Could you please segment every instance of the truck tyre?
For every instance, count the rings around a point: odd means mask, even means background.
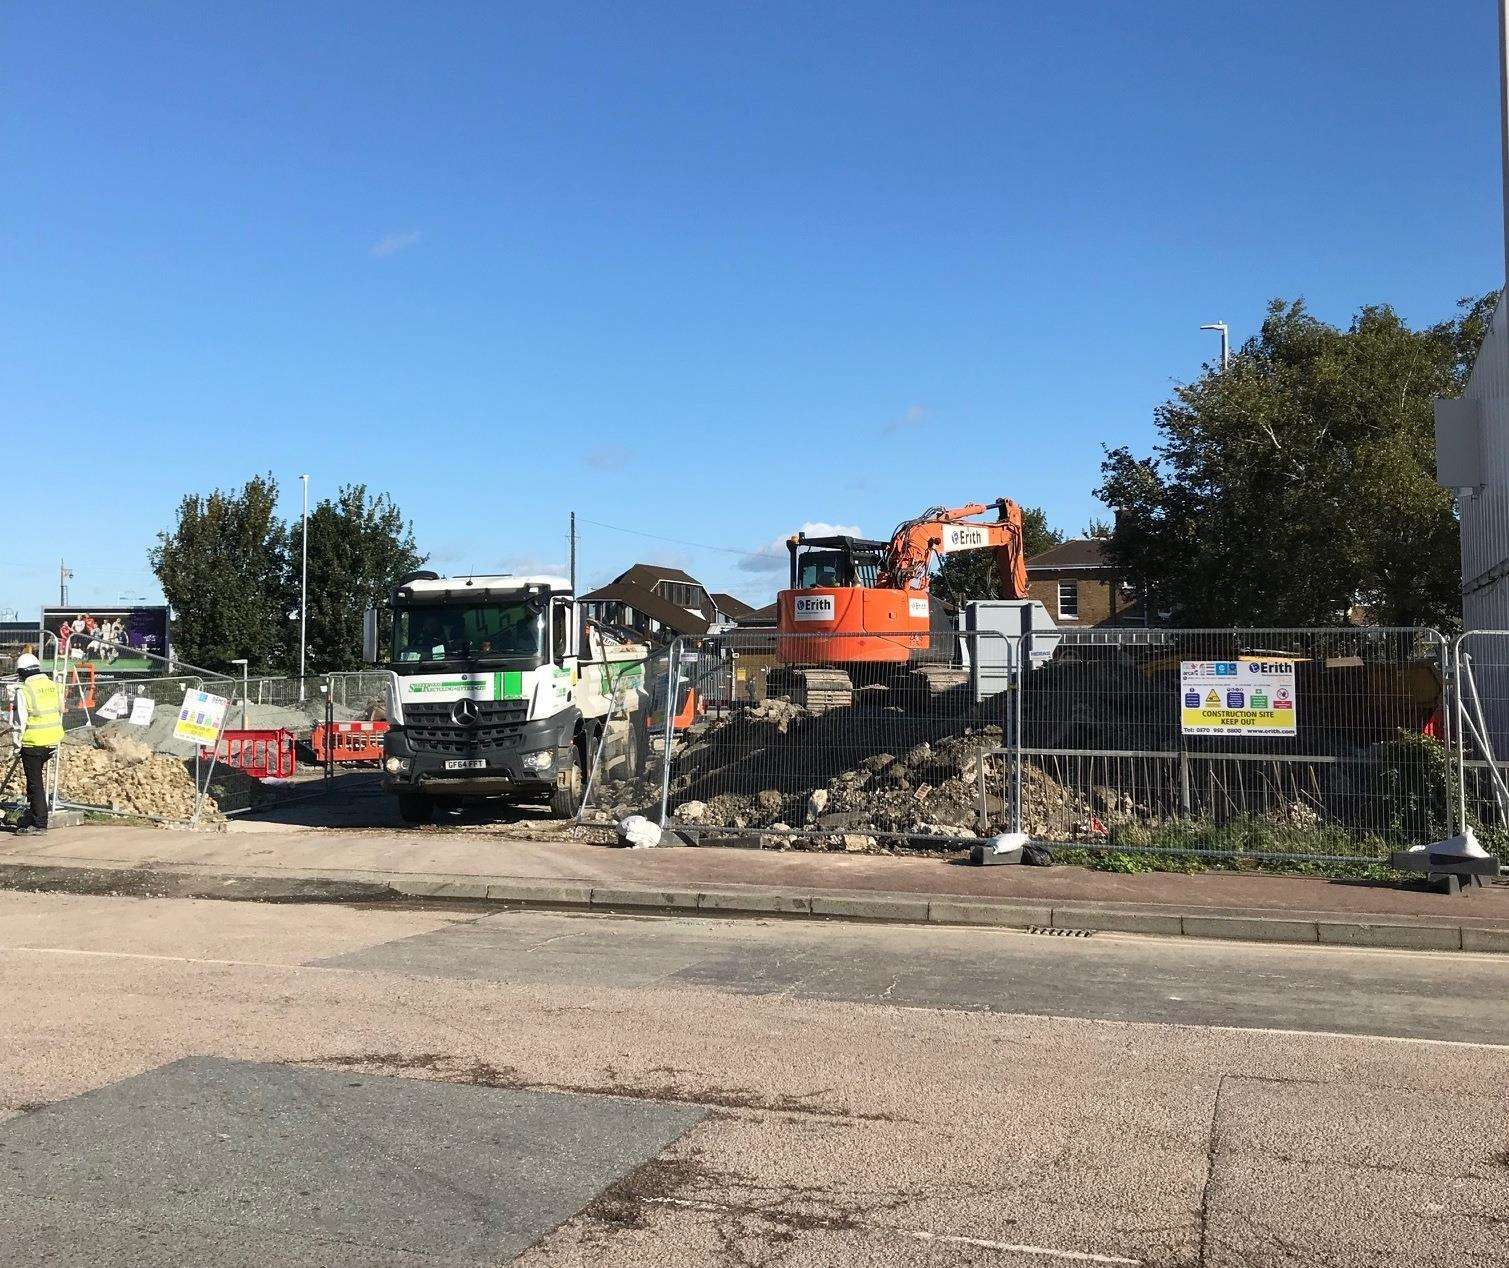
[[[631,779],[639,779],[645,774],[650,746],[645,720],[642,714],[636,713],[630,719],[626,744],[626,759],[627,777]]]
[[[418,793],[400,793],[398,799],[400,816],[406,824],[430,824],[434,817],[434,802],[429,795]]]
[[[581,808],[585,780],[584,737],[578,734],[572,747],[573,759],[569,771],[565,773],[565,780],[558,779],[552,791],[549,807],[550,817],[558,819],[574,818]]]

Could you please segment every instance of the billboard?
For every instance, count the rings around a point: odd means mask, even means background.
[[[69,640],[70,658],[75,666],[90,665],[99,673],[120,674],[159,674],[166,671],[162,660],[169,657],[169,607],[163,605],[120,607],[54,607],[42,609],[41,628],[58,638],[60,644]],[[51,653],[51,639],[39,646],[39,653]]]

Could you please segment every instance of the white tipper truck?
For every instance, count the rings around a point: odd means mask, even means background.
[[[581,617],[569,580],[553,575],[478,575],[447,578],[426,570],[402,577],[392,595],[391,643],[386,658],[378,654],[378,610],[368,611],[364,639],[368,661],[390,670],[383,768],[385,789],[398,795],[401,817],[408,823],[430,822],[436,812],[475,799],[547,804],[552,817],[575,816],[600,739],[606,767],[639,770],[646,750],[645,644],[619,640]]]

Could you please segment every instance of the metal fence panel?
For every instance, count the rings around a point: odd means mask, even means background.
[[[1449,835],[1447,646],[1435,630],[1348,629],[1122,630],[1063,631],[1050,662],[1028,678],[1023,711],[1026,828],[1038,838],[1099,846],[1181,849],[1292,857],[1379,859],[1392,850]],[[1292,734],[1234,727],[1235,734],[1192,733],[1186,718],[1187,684],[1206,665],[1279,669],[1292,676]],[[1229,699],[1251,704],[1238,689]]]
[[[794,838],[831,848],[872,849],[898,839],[956,840],[1021,827],[1038,840],[1098,850],[1153,850],[1317,860],[1380,861],[1392,850],[1450,835],[1451,712],[1446,708],[1448,647],[1434,630],[1345,629],[1065,630],[1035,649],[994,633],[934,632],[924,655],[898,653],[894,663],[844,667],[841,637],[746,630],[686,643],[677,664],[664,818],[706,833]],[[1207,734],[1186,712],[1190,683],[1214,668],[1281,681],[1292,722],[1261,694],[1245,700],[1224,734]],[[1505,674],[1504,713],[1509,718],[1509,678]]]
[[[655,649],[644,659],[612,662],[608,675],[609,703],[606,715],[589,729],[589,764],[578,823],[615,823],[633,814],[659,821],[664,782],[667,729],[674,722],[674,709],[667,711],[667,702],[676,699],[680,645]]]
[[[1458,637],[1453,647],[1453,682],[1456,698],[1456,744],[1452,791],[1460,821],[1472,827],[1485,848],[1509,865],[1509,631],[1470,631]]]
[[[855,636],[777,634],[767,630],[740,630],[686,644],[677,672],[679,686],[664,809],[669,822],[710,834],[792,838],[830,848],[865,850],[896,839],[964,840],[1011,826],[1011,731],[1016,692],[1009,673],[992,678],[978,671],[1010,660],[1011,642],[999,633],[934,632],[924,655],[886,634],[860,636],[892,645],[893,660],[846,665],[842,658]]]

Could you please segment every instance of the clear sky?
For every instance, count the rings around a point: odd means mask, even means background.
[[[349,481],[392,492],[442,570],[515,570],[562,566],[567,513],[724,550],[649,541],[583,523],[583,581],[597,583],[637,559],[678,564],[753,601],[767,601],[782,578],[761,548],[810,521],[881,533],[927,505],[1012,496],[1075,531],[1092,515],[1102,444],[1151,445],[1153,407],[1217,350],[1200,323],[1224,319],[1245,338],[1273,296],[1304,296],[1321,317],[1344,323],[1361,303],[1386,301],[1420,324],[1449,316],[1458,297],[1494,288],[1501,275],[1495,10],[1489,0],[896,3],[229,4],[201,3],[9,5],[0,21],[0,410],[9,463],[0,609],[55,600],[58,557],[75,569],[75,601],[157,594],[144,553],[183,495],[274,471],[292,516],[305,470],[316,498]]]

